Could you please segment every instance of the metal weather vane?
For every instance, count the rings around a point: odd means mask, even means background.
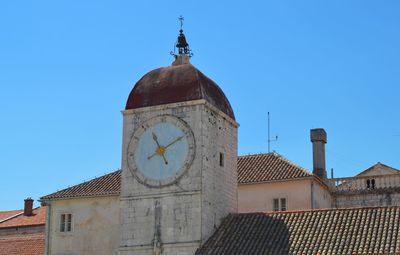
[[[174,46],[174,51],[170,53],[172,54],[170,55],[174,55],[176,59],[176,57],[179,55],[185,55],[192,58],[193,54],[190,48],[189,49],[189,44],[188,44],[185,36],[183,32],[183,26],[184,18],[182,15],[178,17],[178,19],[180,23],[180,28],[178,37],[176,42]],[[179,49],[178,50],[178,55],[175,53],[175,48]]]

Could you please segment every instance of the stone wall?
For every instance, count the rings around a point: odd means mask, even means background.
[[[62,200],[55,200],[50,202],[48,216],[50,216],[48,229],[49,231],[46,235],[48,245],[47,249],[47,254],[85,254],[108,255],[117,254],[117,249],[119,241],[120,201],[118,196],[112,197],[100,197]],[[60,232],[60,214],[72,214],[72,232]]]
[[[292,179],[292,180],[268,182],[269,183],[247,184],[239,185],[238,191],[239,199],[239,212],[247,213],[248,212],[264,212],[273,211],[273,199],[278,198],[286,198],[287,202],[287,210],[306,210],[311,209],[311,179]]]
[[[320,184],[317,180],[313,180],[312,186],[313,192],[312,190],[313,196],[312,209],[319,209],[332,208],[332,196],[327,186]]]
[[[206,241],[219,225],[224,217],[231,213],[237,212],[238,208],[237,201],[237,127],[212,108],[205,106],[202,115],[202,133],[201,137],[203,146],[202,149],[202,226],[202,242]],[[223,158],[222,167],[220,162],[221,153]]]
[[[400,206],[400,192],[370,192],[366,191],[364,192],[354,193],[335,195],[335,202],[334,206],[338,208],[362,207],[383,206]]]

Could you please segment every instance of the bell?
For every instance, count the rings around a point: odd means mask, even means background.
[[[179,48],[184,48],[188,46],[188,42],[187,44],[186,39],[183,33],[181,31],[181,33],[178,37],[178,41],[176,47]]]

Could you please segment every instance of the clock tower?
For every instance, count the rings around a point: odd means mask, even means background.
[[[218,85],[190,64],[191,51],[181,27],[176,46],[178,53],[174,54],[175,60],[171,66],[156,69],[146,74],[136,83],[129,96],[123,115],[122,179],[121,196],[121,230],[119,254],[156,255],[194,255],[197,248],[214,232],[224,217],[237,211],[237,124],[229,102]]]

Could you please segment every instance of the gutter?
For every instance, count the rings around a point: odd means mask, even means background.
[[[314,209],[314,183],[315,182],[311,181],[311,190],[310,188],[311,192],[311,209]]]
[[[44,223],[40,223],[42,224],[38,224],[22,225],[8,226],[4,227],[0,226],[0,229],[13,229],[17,228],[20,229],[34,227],[44,226],[46,224]]]

